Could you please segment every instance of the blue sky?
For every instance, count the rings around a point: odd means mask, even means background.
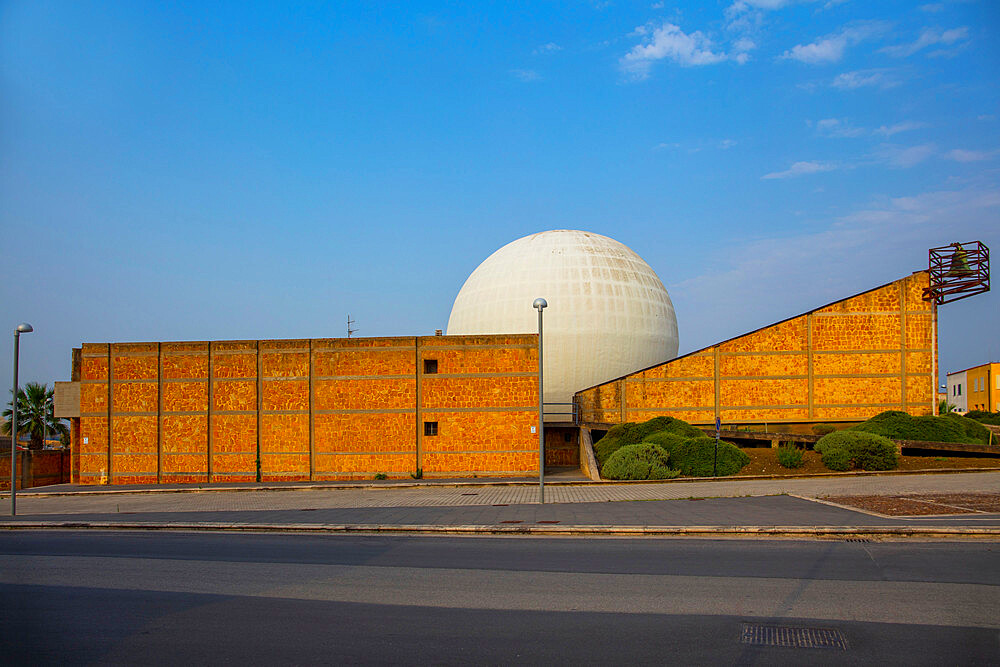
[[[708,2],[360,3],[0,2],[0,203],[3,327],[29,320],[37,331],[22,340],[22,379],[48,382],[69,378],[71,348],[82,342],[343,336],[350,312],[361,335],[427,335],[446,325],[452,301],[469,273],[497,247],[531,232],[563,228],[589,230],[616,238],[641,254],[667,285],[678,315],[682,354],[925,268],[927,247],[979,238],[1000,253],[1000,7],[994,2],[898,2],[751,0]],[[1000,358],[1000,300],[994,292],[940,308],[940,355],[942,373]],[[10,377],[10,353],[0,354],[0,378]]]

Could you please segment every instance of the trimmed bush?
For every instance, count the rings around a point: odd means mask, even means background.
[[[777,448],[777,458],[778,462],[782,467],[792,469],[801,467],[803,460],[803,451],[792,445],[786,445]]]
[[[968,419],[973,420],[982,424],[987,424],[1000,426],[1000,412],[992,412],[976,410],[967,412],[964,416]]]
[[[848,430],[829,434],[820,439],[815,446],[815,450],[820,453],[825,466],[831,470],[844,471],[849,469],[874,470],[894,470],[898,464],[898,456],[895,444],[887,438],[871,433]]]
[[[888,438],[919,441],[971,443],[984,443],[988,441],[988,430],[973,420],[954,414],[939,416],[925,416],[913,417],[902,411],[885,411],[858,425],[851,427],[850,431],[870,433]]]
[[[822,436],[836,431],[837,430],[835,426],[828,424],[817,424],[812,426],[812,430],[815,435]]]
[[[686,442],[689,438],[678,434],[666,432],[660,432],[647,436],[645,442],[653,443],[661,447],[669,453],[677,446]],[[697,437],[704,437],[703,434]]]
[[[683,476],[706,477],[713,476],[713,461],[715,446],[715,440],[706,436],[684,439],[680,441],[655,434],[656,442],[661,442],[669,454],[671,465],[681,471]],[[720,441],[718,449],[718,476],[736,475],[750,460],[749,456],[730,442]]]
[[[964,416],[967,418],[983,424],[987,424],[1000,426],[1000,412],[992,412],[976,410],[967,412]]]
[[[603,438],[595,444],[594,449],[595,458],[602,468],[613,453],[623,446],[637,444],[641,442],[653,433],[664,432],[682,435],[686,437],[693,437],[704,436],[703,432],[684,421],[670,417],[657,417],[645,422],[639,423],[628,422],[612,427]]]
[[[625,480],[648,480],[671,479],[680,475],[680,470],[673,470],[668,467],[669,455],[662,447],[649,442],[622,446],[609,457],[602,470],[602,475],[608,479]]]

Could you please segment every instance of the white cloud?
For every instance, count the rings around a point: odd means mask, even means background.
[[[905,276],[915,270],[926,267],[927,249],[958,239],[983,238],[983,219],[995,219],[1000,212],[1000,187],[993,185],[957,191],[931,191],[907,196],[885,197],[855,208],[843,216],[809,221],[812,232],[762,238],[751,241],[718,245],[708,250],[702,274],[667,286],[684,330],[682,354]],[[1000,297],[992,294],[976,297],[994,332],[1000,325],[1000,308],[991,307]],[[952,368],[957,361],[944,359],[959,341],[941,347],[943,368]]]
[[[874,133],[887,137],[892,136],[901,132],[909,131],[922,128],[927,127],[927,123],[916,121],[905,121],[888,126],[884,125],[874,130]]]
[[[726,53],[714,51],[712,41],[699,30],[689,34],[683,32],[678,26],[671,23],[664,23],[658,27],[652,28],[641,26],[635,29],[634,34],[645,37],[644,43],[636,45],[620,61],[622,68],[638,80],[646,78],[653,63],[660,60],[667,59],[683,66],[695,66],[715,64],[727,60]]]
[[[895,57],[907,57],[927,47],[937,45],[950,45],[968,38],[968,27],[960,27],[943,31],[931,28],[925,28],[914,42],[907,44],[885,47],[879,51]],[[944,55],[945,52],[936,51],[933,55]]]
[[[991,121],[996,120],[997,116],[993,114],[982,114],[977,116],[977,120],[982,121]]]
[[[537,71],[528,69],[514,69],[510,70],[510,74],[516,78],[524,82],[532,82],[541,80],[541,76]]]
[[[832,164],[812,161],[800,161],[794,163],[786,170],[778,172],[774,172],[764,175],[761,179],[782,179],[835,170],[836,166]]]
[[[944,3],[929,3],[920,6],[919,9],[922,11],[929,13],[936,13],[940,12],[944,10]]]
[[[876,87],[884,89],[895,87],[899,85],[899,81],[892,77],[889,70],[879,69],[867,69],[841,73],[834,78],[831,83],[832,87],[844,90],[851,90],[866,87]]]
[[[944,154],[944,157],[951,160],[964,163],[982,161],[991,159],[1000,154],[1000,150],[992,150],[988,151],[959,149],[954,149]]]
[[[883,32],[887,26],[879,22],[866,22],[847,27],[838,32],[825,37],[809,44],[797,45],[786,51],[778,58],[793,60],[809,64],[823,64],[835,62],[841,60],[846,49],[863,41],[874,37]]]
[[[563,50],[564,48],[553,42],[549,42],[538,47],[533,50],[533,55],[541,55],[548,54],[556,52]]]
[[[738,142],[734,140],[730,139],[724,139],[718,143],[717,147],[722,150],[726,150],[735,146]]]
[[[910,147],[905,147],[889,144],[884,144],[877,149],[874,155],[877,159],[895,167],[908,168],[918,165],[934,155],[936,151],[935,145],[929,143]]]
[[[845,119],[828,118],[817,121],[816,126],[817,131],[825,136],[842,138],[849,137],[858,137],[866,135],[867,131],[863,128],[853,126]]]

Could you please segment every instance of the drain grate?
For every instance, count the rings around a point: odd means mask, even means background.
[[[535,523],[539,524],[558,524],[561,522],[558,520],[540,520]]]
[[[502,524],[519,524],[524,522],[520,520],[519,520],[506,520],[499,522]]]
[[[798,627],[752,624],[742,624],[741,643],[759,646],[775,646],[805,648],[827,648],[843,650],[847,650],[847,641],[839,630],[820,628]]]
[[[463,493],[460,495],[465,496],[475,496],[479,494],[477,493]]]
[[[506,507],[510,505],[508,504],[494,504],[491,506],[498,507]]]
[[[864,543],[871,543],[873,540],[866,538],[846,538],[843,540],[847,542]]]

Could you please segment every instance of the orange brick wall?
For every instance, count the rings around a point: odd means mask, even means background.
[[[664,414],[694,423],[712,424],[717,416],[726,423],[861,421],[888,409],[902,409],[916,415],[933,414],[936,396],[936,307],[920,297],[929,280],[927,272],[918,272],[903,279],[665,363],[577,393],[582,422],[613,423],[642,421]]]
[[[244,481],[369,479],[378,473],[404,478],[421,469],[426,477],[537,474],[537,436],[530,431],[537,423],[537,338],[532,335],[474,336],[111,344],[83,344],[79,357],[81,417],[72,421],[74,476],[80,483],[101,484]],[[437,435],[424,435],[424,422],[437,421]],[[437,373],[424,374],[424,360],[436,360]]]

